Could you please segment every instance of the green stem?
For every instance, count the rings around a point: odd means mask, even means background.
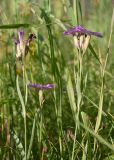
[[[27,141],[26,132],[27,134],[26,125],[26,111],[24,101],[20,90],[19,83],[18,75],[17,74],[16,82],[17,86],[17,90],[18,94],[22,107],[22,113],[24,121],[24,128],[25,132],[24,132],[25,146],[25,155],[24,160],[26,160],[27,148]]]

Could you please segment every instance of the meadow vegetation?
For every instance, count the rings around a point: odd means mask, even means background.
[[[114,0],[49,0],[1,0],[0,3],[0,159],[3,160],[85,160],[114,160],[114,43]],[[80,25],[89,30],[102,33],[103,37],[99,38],[92,36],[89,44],[84,54],[75,47],[72,35],[64,35],[63,32],[77,25]],[[18,35],[21,31],[23,32],[22,43],[25,53],[20,56],[18,51],[18,47],[20,43]],[[26,41],[31,34],[35,35],[28,45]]]

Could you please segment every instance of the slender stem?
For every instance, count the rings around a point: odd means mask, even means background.
[[[73,144],[72,156],[71,160],[74,160],[75,146],[76,140],[77,126],[75,123],[75,125],[75,134]]]
[[[78,58],[77,56],[78,60],[78,67],[77,80],[77,103],[78,113],[77,113],[79,116],[80,107],[82,96],[82,91],[81,87],[82,77],[83,70],[82,61],[82,54],[80,49],[78,52]]]
[[[25,160],[27,159],[27,129],[26,116],[26,108],[25,107],[26,103],[26,99],[25,101],[23,110],[24,114],[24,120],[25,134]],[[23,61],[23,83],[24,87],[23,85],[25,93],[25,97],[27,97],[26,93],[27,95],[26,88],[27,80],[25,67],[24,60]]]
[[[72,160],[74,159],[75,151],[76,135],[77,131],[79,127],[79,116],[81,104],[82,94],[81,84],[82,78],[83,69],[82,60],[83,56],[82,55],[81,50],[78,50],[77,57],[73,56],[76,58],[77,58],[78,62],[78,63],[76,65],[76,60],[75,58],[74,61],[74,75],[76,87],[77,97],[77,113],[75,113],[75,134],[74,139],[72,152],[72,156],[71,160]],[[77,73],[76,70],[76,66],[77,65]]]
[[[76,7],[77,9],[76,4],[77,6],[76,2],[77,4],[76,0],[73,0],[73,7],[75,19],[77,17],[76,15],[77,13],[76,12]]]
[[[18,94],[22,107],[22,113],[24,121],[24,132],[25,146],[25,155],[24,160],[26,160],[27,148],[27,139],[26,135],[27,131],[26,126],[26,111],[24,101],[20,90],[19,83],[19,78],[17,74],[16,82],[17,86],[17,90]]]

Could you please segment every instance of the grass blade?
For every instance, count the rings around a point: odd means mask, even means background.
[[[21,27],[26,28],[30,27],[30,24],[9,24],[7,25],[0,25],[0,29],[11,29],[20,28]]]

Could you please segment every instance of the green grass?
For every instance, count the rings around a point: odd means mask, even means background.
[[[17,160],[91,160],[114,160],[114,154],[114,88],[113,90],[114,82],[114,53],[113,55],[114,48],[113,44],[114,40],[114,18],[113,1],[103,0],[86,1],[72,0],[60,0],[56,1],[50,0],[35,1],[1,0],[0,3],[0,84],[0,159]],[[16,50],[14,41],[14,37],[17,37],[17,31],[21,28],[23,28],[25,33],[24,38],[27,39],[30,32],[35,33],[36,37],[33,45],[35,45],[34,54],[29,53],[26,58],[26,64],[24,64],[24,69],[21,75],[16,75]],[[67,29],[78,24],[83,25],[85,28],[103,33],[103,38],[92,37],[89,45],[83,57],[81,52],[80,54],[74,45],[72,36],[64,36],[63,32]],[[28,88],[27,85],[30,82],[42,84],[54,83],[56,88],[48,90],[37,90],[33,88]]]

